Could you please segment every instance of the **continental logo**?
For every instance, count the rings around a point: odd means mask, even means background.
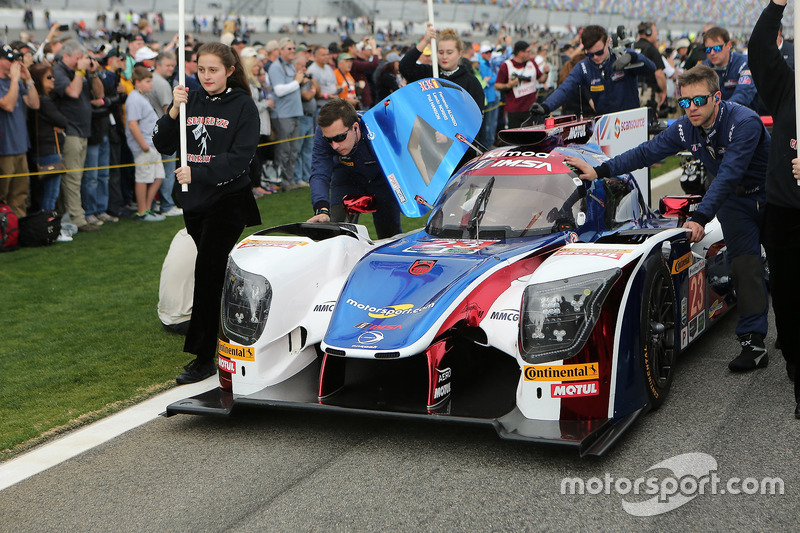
[[[688,268],[692,265],[692,253],[688,251],[688,253],[681,257],[675,260],[672,264],[672,268],[671,272],[673,275],[678,274]]]
[[[218,354],[224,357],[246,361],[254,361],[254,348],[252,347],[236,346],[221,340],[218,340]]]
[[[598,367],[596,363],[583,364],[554,366],[526,366],[524,370],[525,381],[580,381],[595,380],[599,378]]]

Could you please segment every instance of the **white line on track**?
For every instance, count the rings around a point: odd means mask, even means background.
[[[679,178],[682,173],[682,168],[677,168],[666,173],[656,178],[650,179],[651,190],[654,188],[659,187],[667,183]]]
[[[196,395],[211,389],[218,384],[218,377],[215,375],[203,381],[189,385],[178,386],[154,397],[77,430],[68,433],[19,456],[0,464],[0,491],[103,443],[156,418],[169,404],[187,397]]]

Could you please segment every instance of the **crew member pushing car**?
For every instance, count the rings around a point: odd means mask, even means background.
[[[311,199],[315,214],[308,222],[343,222],[346,216],[342,200],[345,195],[371,195],[375,197],[376,209],[373,218],[378,238],[386,238],[401,233],[400,209],[366,135],[366,127],[353,106],[344,99],[334,99],[325,104],[319,111],[312,155],[312,170],[310,178]]]
[[[766,367],[769,358],[764,344],[768,323],[768,298],[763,269],[759,236],[760,209],[766,199],[765,180],[770,143],[770,136],[758,115],[747,107],[721,100],[718,75],[708,66],[698,65],[680,75],[681,97],[677,102],[687,113],[654,138],[594,168],[577,158],[570,157],[565,160],[581,170],[581,179],[593,179],[614,176],[652,165],[670,155],[687,150],[702,162],[714,178],[706,194],[691,219],[683,225],[690,233],[691,242],[697,242],[705,236],[704,227],[715,215],[721,223],[737,293],[740,315],[736,330],[741,346],[741,353],[728,364],[731,371],[743,371]]]

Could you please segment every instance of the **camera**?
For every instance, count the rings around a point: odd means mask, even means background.
[[[23,55],[19,52],[15,50],[8,45],[3,45],[0,49],[0,57],[4,58],[10,61],[17,61],[22,59]]]
[[[66,24],[61,24],[58,29],[62,32],[67,31],[69,31],[70,27]]]
[[[632,38],[627,38],[625,28],[622,24],[617,27],[616,33],[612,35],[611,51],[618,57],[619,57],[626,53],[626,49],[632,48],[634,41]],[[643,65],[643,62],[638,62],[629,64],[624,67],[626,69],[637,68]]]
[[[118,30],[110,32],[109,39],[110,42],[119,42],[124,39],[129,41],[133,39],[133,34]]]
[[[531,82],[533,77],[529,76],[525,76],[516,74],[518,73],[513,73],[511,77],[513,78],[511,79],[518,79],[522,82]]]

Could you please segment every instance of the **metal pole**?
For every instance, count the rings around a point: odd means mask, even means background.
[[[178,54],[179,76],[179,84],[185,87],[185,23],[184,19],[185,7],[185,0],[179,0],[178,11]],[[187,161],[186,114],[186,105],[181,103],[179,109],[180,145],[180,166],[187,166]],[[181,189],[184,193],[188,191],[188,184],[182,184]]]
[[[433,74],[434,79],[439,77],[438,58],[438,49],[436,43],[436,39],[432,39],[430,43]],[[431,0],[427,0],[428,16],[428,22],[435,28],[434,22],[433,1]]]

